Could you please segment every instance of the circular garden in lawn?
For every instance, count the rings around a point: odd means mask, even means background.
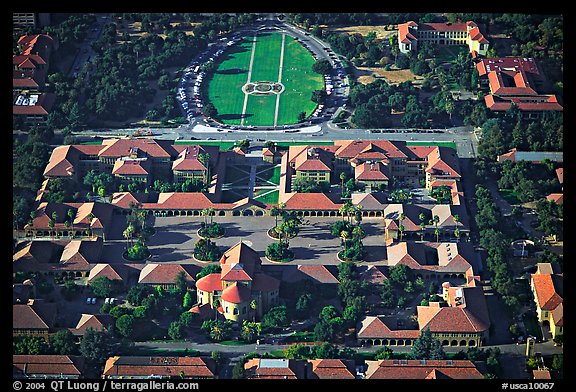
[[[262,32],[254,36],[247,36],[237,43],[231,46],[218,58],[215,72],[206,78],[207,88],[207,101],[214,105],[217,112],[215,119],[228,125],[262,126],[285,125],[299,123],[298,117],[303,111],[308,117],[316,108],[317,104],[312,101],[312,91],[325,89],[323,76],[312,71],[312,66],[316,61],[310,52],[296,40],[289,36],[278,32]]]

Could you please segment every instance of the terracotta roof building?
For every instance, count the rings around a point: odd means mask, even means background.
[[[115,319],[111,316],[107,314],[82,314],[77,324],[74,328],[68,328],[75,336],[83,336],[89,328],[91,328],[97,331],[107,331],[115,325]]]
[[[167,290],[175,288],[175,280],[180,273],[184,273],[184,278],[190,287],[192,287],[195,281],[194,276],[199,272],[201,268],[195,265],[187,264],[161,264],[151,263],[145,265],[140,272],[138,283],[153,286],[160,286]]]
[[[314,359],[308,360],[307,379],[356,379],[354,362],[350,360],[338,359]]]
[[[248,379],[306,379],[306,363],[304,360],[288,359],[273,359],[255,358],[246,362],[244,366],[246,377]]]
[[[497,156],[497,162],[503,162],[509,160],[514,162],[519,161],[528,161],[534,163],[542,163],[545,159],[549,160],[553,162],[563,162],[563,152],[543,151],[518,151],[515,147],[508,152]]]
[[[13,304],[13,335],[39,335],[47,338],[49,333],[53,332],[54,325],[56,317],[56,304],[52,303],[47,303],[42,300],[29,300],[28,304]]]
[[[211,379],[216,378],[216,365],[213,359],[205,357],[185,357],[163,356],[117,356],[108,358],[105,364],[102,378],[109,379],[121,378],[124,379],[141,379],[154,378],[177,379],[183,378],[188,379]]]
[[[262,272],[261,267],[261,260],[257,252],[241,241],[224,253],[220,260],[221,272],[207,275],[196,281],[197,303],[190,311],[201,314],[200,308],[208,303],[213,308],[214,300],[219,298],[221,305],[218,310],[226,319],[239,322],[250,317],[254,311],[259,318],[271,307],[278,304],[280,281]],[[256,299],[257,309],[253,310],[250,307],[250,302]],[[208,313],[205,309],[203,313]]]
[[[97,237],[93,239],[64,241],[66,240],[52,241],[31,241],[24,244],[13,256],[13,271],[21,271],[48,272],[73,277],[86,277],[91,268],[91,264],[95,264],[99,261],[103,246],[103,242],[102,238]]]
[[[536,273],[531,275],[531,287],[536,305],[538,320],[542,323],[549,324],[553,338],[563,335],[563,274],[559,271],[558,266],[550,263],[538,263]]]
[[[33,125],[45,123],[54,106],[56,95],[52,93],[23,93],[17,92],[13,94],[13,117],[22,118],[23,121],[28,124]]]
[[[562,111],[563,107],[558,101],[556,95],[540,94],[538,92],[544,84],[544,78],[540,72],[534,58],[529,58],[508,57],[510,58],[488,58],[480,60],[476,65],[480,79],[480,84],[488,86],[490,92],[485,97],[486,106],[493,111],[507,111],[514,103],[520,111],[525,112],[525,116],[530,118],[539,116],[542,112],[551,111]]]
[[[12,376],[16,379],[53,379],[77,379],[83,377],[84,367],[84,358],[79,356],[57,355],[13,355],[13,371]]]
[[[474,55],[486,55],[489,46],[489,42],[480,31],[476,23],[469,21],[465,23],[417,23],[412,20],[406,23],[398,24],[398,42],[399,48],[402,53],[408,53],[412,51],[417,51],[419,42],[429,42],[436,45],[467,45],[470,52]]]
[[[366,379],[483,379],[487,369],[483,363],[477,363],[467,360],[382,360],[380,361],[366,361],[368,368],[366,372]]]
[[[358,324],[356,328],[357,332],[357,337],[358,343],[362,346],[380,345],[393,346],[411,346],[416,339],[421,335],[419,329],[410,329],[402,328],[398,325],[398,321],[395,317],[375,316],[365,316]]]

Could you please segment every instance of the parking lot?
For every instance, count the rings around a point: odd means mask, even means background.
[[[193,260],[192,256],[195,244],[199,239],[197,232],[204,217],[150,217],[150,223],[154,224],[156,231],[147,244],[152,254],[150,262],[168,262],[204,264]],[[308,223],[301,226],[299,235],[290,240],[290,248],[294,253],[295,259],[289,263],[297,264],[338,264],[337,252],[341,250],[339,238],[335,238],[330,233],[330,225],[339,218],[312,218],[306,218]],[[249,217],[214,217],[214,221],[222,225],[226,231],[225,236],[215,241],[223,252],[242,240],[256,251],[263,259],[263,264],[271,263],[264,258],[266,247],[275,240],[267,236],[267,231],[275,225],[275,218],[269,216]],[[381,218],[363,218],[362,225],[366,232],[363,242],[367,255],[365,261],[370,263],[385,264],[386,256],[386,249],[384,245],[384,224]],[[116,241],[107,241],[104,247],[102,261],[109,263],[123,263],[122,254],[125,250],[126,242],[121,235],[125,222],[125,216],[115,216],[115,234],[111,234]]]

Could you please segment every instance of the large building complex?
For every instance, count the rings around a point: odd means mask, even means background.
[[[435,45],[467,45],[470,52],[474,55],[486,55],[489,46],[489,42],[480,31],[479,27],[475,22],[471,21],[464,23],[417,23],[412,21],[398,25],[398,42],[399,48],[401,53],[417,52],[419,43],[424,42],[429,42]]]

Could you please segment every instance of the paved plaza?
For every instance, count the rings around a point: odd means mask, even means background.
[[[192,257],[194,246],[200,237],[196,234],[205,217],[149,217],[149,223],[153,225],[156,231],[147,244],[152,254],[148,262],[166,262],[207,264],[194,261]],[[290,240],[290,248],[294,253],[295,259],[288,264],[339,264],[336,254],[341,250],[340,239],[330,235],[330,225],[339,218],[311,218],[304,218],[306,223],[301,226],[298,236]],[[275,218],[268,216],[248,216],[244,217],[214,217],[214,221],[222,225],[226,231],[224,237],[214,240],[223,252],[242,240],[261,255],[264,264],[272,263],[264,259],[266,247],[275,240],[267,236],[267,231],[275,225]],[[363,242],[367,255],[365,263],[386,264],[386,248],[384,244],[384,223],[382,218],[363,218],[362,225],[366,232]],[[126,226],[125,216],[115,216],[112,232],[105,244],[102,260],[107,263],[123,263],[122,255],[126,247],[126,239],[121,235]]]

